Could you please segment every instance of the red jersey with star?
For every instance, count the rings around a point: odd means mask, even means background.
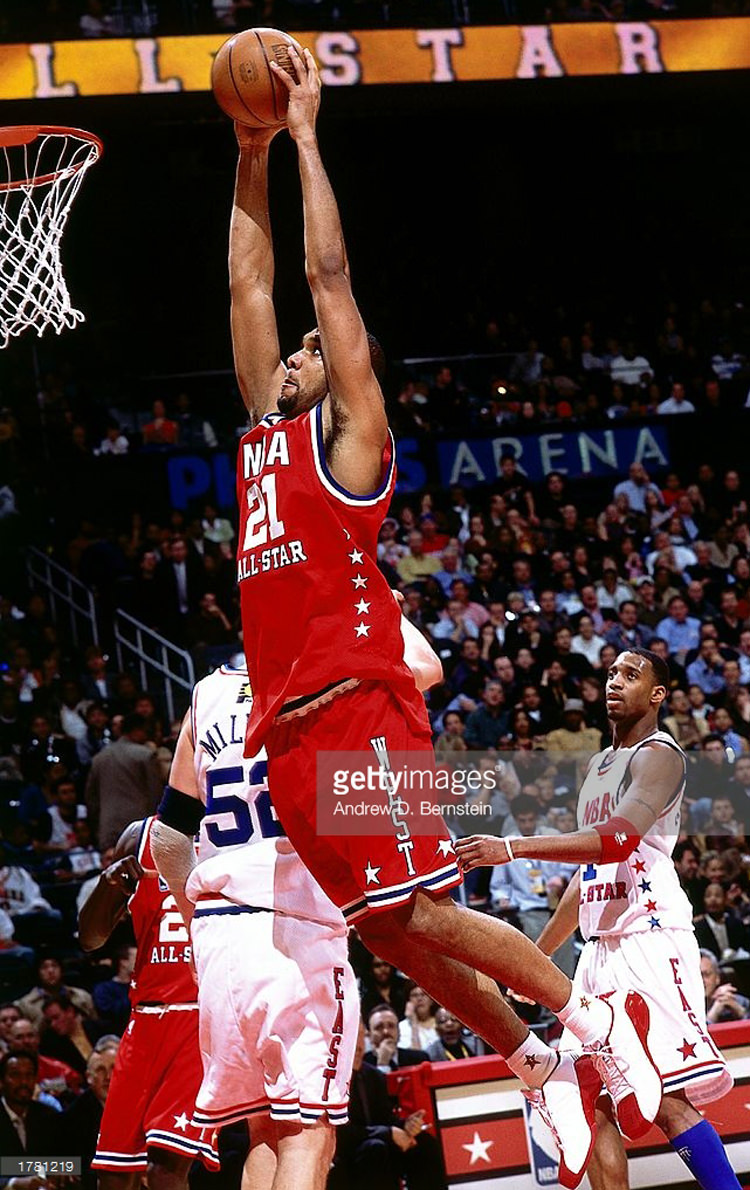
[[[395,485],[395,449],[391,436],[384,450],[381,485],[370,497],[348,493],[327,469],[321,404],[311,411],[289,421],[279,414],[270,414],[242,438],[239,449],[237,482],[240,523],[237,560],[245,651],[254,697],[247,735],[246,757],[260,750],[269,723],[284,704],[320,692],[330,684],[347,679],[385,680],[397,696],[403,691],[413,701],[414,677],[404,663],[399,608],[377,565],[377,537]],[[414,717],[414,710],[405,702],[407,716]]]
[[[145,1002],[170,1004],[196,1001],[197,991],[190,967],[191,947],[189,936],[170,890],[157,874],[150,846],[150,834],[153,816],[144,821],[136,856],[147,873],[139,881],[135,892],[128,903],[136,940],[137,954],[130,989],[131,1006]]]
[[[578,826],[582,829],[604,824],[617,815],[619,804],[631,784],[630,766],[635,753],[643,748],[670,747],[683,758],[683,778],[659,818],[643,837],[639,846],[628,858],[618,863],[580,865],[579,925],[584,938],[639,932],[653,932],[665,928],[692,929],[692,908],[680,885],[671,857],[679,832],[681,803],[684,790],[684,755],[669,734],[658,730],[631,747],[608,748],[593,758],[579,795]]]

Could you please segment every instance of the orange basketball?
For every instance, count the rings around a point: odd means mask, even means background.
[[[282,82],[275,78],[268,62],[273,60],[297,78],[289,55],[289,46],[294,46],[301,55],[302,51],[298,43],[286,33],[272,28],[253,28],[235,34],[221,46],[214,59],[211,76],[212,88],[218,104],[227,115],[245,125],[258,128],[279,126],[285,122],[289,96]]]

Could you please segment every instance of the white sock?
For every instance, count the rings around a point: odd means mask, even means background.
[[[561,1023],[573,1032],[583,1044],[590,1045],[603,1041],[609,1032],[612,1018],[612,1010],[606,1001],[594,995],[573,992],[567,1004],[556,1014]]]
[[[533,1032],[529,1032],[523,1043],[509,1056],[505,1058],[506,1063],[516,1076],[527,1086],[535,1088],[541,1087],[558,1063],[558,1054],[538,1038]]]

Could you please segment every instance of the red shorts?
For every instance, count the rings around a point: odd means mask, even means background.
[[[161,1012],[133,1012],[120,1044],[98,1137],[96,1153],[91,1168],[114,1172],[145,1171],[148,1165],[147,1150],[159,1148],[200,1160],[210,1170],[219,1170],[215,1129],[194,1126],[191,1119],[202,1078],[202,1065],[198,1041],[198,1006],[189,1010]]]
[[[462,882],[448,831],[439,816],[432,834],[397,831],[382,835],[323,835],[318,831],[317,800],[317,752],[370,753],[375,760],[374,741],[390,753],[421,752],[425,757],[419,768],[434,768],[434,757],[428,720],[421,695],[415,690],[416,703],[408,710],[384,683],[366,681],[303,715],[272,723],[265,741],[268,757],[268,781],[275,810],[302,861],[350,923],[372,912],[383,911],[408,901],[419,887],[430,893],[444,892]],[[424,725],[421,731],[412,725],[415,709]]]

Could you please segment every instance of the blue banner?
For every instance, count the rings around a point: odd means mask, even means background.
[[[531,481],[540,481],[552,471],[558,471],[572,479],[591,477],[617,477],[625,475],[633,462],[642,462],[650,473],[665,468],[670,463],[667,430],[661,425],[647,426],[543,433],[535,435],[515,436],[511,433],[493,438],[449,440],[437,443],[440,481],[444,488],[456,483],[466,487],[494,481],[501,473],[500,463],[503,455],[514,455],[519,470]]]

